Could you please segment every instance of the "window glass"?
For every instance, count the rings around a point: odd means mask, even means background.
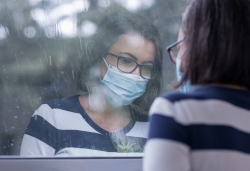
[[[174,63],[172,64],[166,51],[166,46],[176,41],[180,23],[181,13],[186,4],[186,0],[61,0],[9,0],[0,2],[0,58],[1,64],[0,95],[0,156],[19,156],[24,135],[28,131],[24,150],[32,146],[44,147],[41,153],[60,156],[65,156],[65,152],[70,156],[78,155],[105,156],[109,155],[118,156],[128,156],[132,155],[140,156],[143,149],[145,136],[137,132],[145,132],[147,126],[143,124],[146,120],[148,106],[143,109],[139,108],[142,101],[134,101],[136,105],[130,105],[134,99],[129,97],[137,95],[136,99],[143,95],[146,83],[156,84],[148,78],[159,75],[159,69],[155,61],[156,47],[149,35],[143,35],[144,33],[134,29],[118,37],[113,33],[120,30],[114,27],[109,31],[100,33],[100,26],[105,26],[102,22],[106,15],[137,14],[145,18],[156,27],[162,40],[163,64],[162,74],[163,80],[157,84],[162,85],[158,94],[174,90],[171,86],[176,80]],[[119,115],[109,116],[100,118],[98,114],[104,109],[110,113],[115,111],[111,108],[119,109],[120,105],[130,106],[121,110]],[[109,87],[110,84],[124,79],[129,79],[121,85],[128,86],[125,94],[113,86]],[[100,47],[94,44],[97,34],[104,37],[99,40],[106,50],[99,56]],[[125,100],[111,100],[116,95],[109,95],[108,88],[119,93],[119,98],[124,95]],[[102,82],[108,70],[111,78]],[[154,90],[155,86],[148,86],[146,92]],[[85,91],[80,90],[78,84],[85,85]],[[84,151],[78,150],[86,145],[88,150]],[[67,101],[50,101],[53,99],[63,99]],[[103,33],[111,34],[111,39],[104,34]],[[88,133],[82,135],[82,128]],[[111,146],[102,144],[112,142]],[[93,62],[96,56],[98,56],[97,62]],[[38,138],[39,142],[29,137]],[[85,78],[79,80],[80,75]],[[132,85],[125,85],[130,81]],[[103,83],[107,88],[103,90]],[[85,105],[87,109],[80,109]],[[110,108],[105,108],[108,103]],[[127,90],[133,90],[132,94]],[[83,96],[81,100],[78,95]],[[150,98],[146,95],[144,99]],[[106,98],[111,98],[110,102]],[[85,68],[87,65],[92,67]]]

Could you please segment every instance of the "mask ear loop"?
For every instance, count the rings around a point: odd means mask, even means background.
[[[103,59],[107,67],[109,68],[109,67],[104,57],[102,56]]]

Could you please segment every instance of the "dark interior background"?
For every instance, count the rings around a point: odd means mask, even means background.
[[[175,80],[175,67],[170,61],[165,47],[177,40],[178,29],[181,19],[181,15],[188,0],[0,0],[0,64],[1,69],[0,76],[0,155],[19,155],[21,141],[25,130],[33,113],[44,101],[57,98],[63,98],[79,93],[76,87],[76,83],[77,73],[79,69],[79,59],[84,57],[84,52],[87,47],[86,43],[95,32],[97,25],[106,13],[113,11],[119,12],[126,11],[141,14],[150,20],[158,29],[162,37],[164,45],[164,59],[163,88],[162,93],[172,90],[171,85]]]

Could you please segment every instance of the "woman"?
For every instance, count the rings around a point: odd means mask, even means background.
[[[159,94],[160,90],[162,52],[162,46],[159,34],[156,28],[142,17],[135,14],[123,14],[111,13],[100,23],[98,31],[86,48],[85,59],[83,60],[78,82],[80,89],[85,93],[62,100],[52,100],[40,106],[33,116],[27,129],[22,143],[21,152],[21,156],[99,156],[114,155],[120,153],[129,153],[142,152],[146,141],[147,113],[150,105],[155,97]]]
[[[236,171],[234,170],[247,171],[250,167],[250,128],[249,124],[250,120],[250,52],[250,0],[193,0],[186,10],[184,14],[178,42],[177,41],[178,51],[177,62],[184,74],[179,85],[189,80],[192,85],[201,85],[197,89],[186,94],[180,93],[174,93],[163,95],[155,100],[150,110],[150,124],[148,141],[145,147],[144,171],[164,171],[168,170],[173,171]]]

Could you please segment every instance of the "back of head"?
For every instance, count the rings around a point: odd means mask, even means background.
[[[214,83],[225,84],[229,84],[247,87],[250,90],[250,0],[193,0],[187,8],[183,18],[183,24],[182,28],[184,32],[186,45],[187,45],[186,58],[187,69],[184,77],[184,81],[189,79],[192,84],[201,84],[201,85]]]

